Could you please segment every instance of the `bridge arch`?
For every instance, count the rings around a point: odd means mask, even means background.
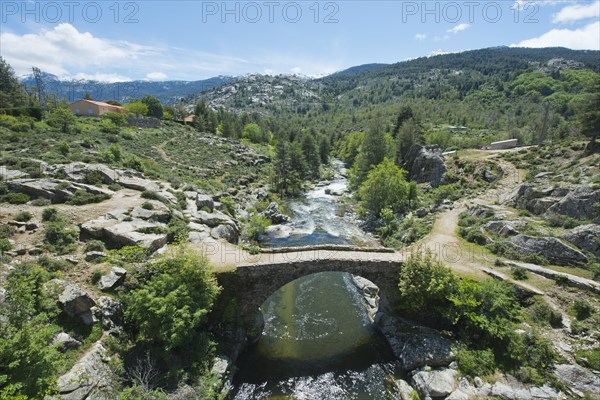
[[[321,272],[345,272],[365,278],[377,286],[391,304],[395,303],[396,298],[399,294],[398,289],[398,280],[401,267],[401,263],[397,261],[367,260],[356,260],[314,259],[316,260],[291,261],[276,263],[239,265],[235,271],[237,284],[236,291],[238,310],[242,319],[253,322],[260,311],[260,307],[267,299],[271,295],[285,285],[299,278]]]

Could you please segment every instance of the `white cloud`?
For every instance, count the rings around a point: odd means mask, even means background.
[[[44,71],[56,75],[60,78],[68,78],[80,76],[103,77],[110,82],[124,78],[122,71],[131,71],[132,65],[136,66],[136,80],[144,76],[148,79],[160,79],[168,75],[174,79],[200,79],[237,70],[248,64],[246,60],[234,57],[178,48],[149,46],[125,41],[117,41],[96,37],[91,32],[80,32],[72,24],[64,23],[56,26],[51,30],[43,30],[39,32],[20,35],[9,32],[0,32],[0,45],[2,56],[14,69],[17,75],[30,74],[32,65]]]
[[[448,30],[447,32],[456,34],[462,31],[464,31],[470,28],[471,26],[470,24],[466,23],[461,23]]]
[[[67,23],[57,25],[53,30],[44,30],[37,34],[30,34],[18,35],[11,33],[0,33],[0,44],[2,48],[3,57],[10,63],[18,74],[28,72],[32,66],[36,66],[45,71],[62,77],[71,75],[70,70],[74,68],[81,69],[87,67],[104,68],[126,63],[130,63],[143,57],[156,55],[156,51],[150,47],[135,44],[124,41],[112,41],[95,37],[87,32],[80,32],[74,27]]]
[[[513,47],[529,47],[533,48],[548,47],[565,47],[578,50],[600,50],[600,21],[596,21],[578,29],[553,29],[545,33],[538,37],[522,41],[516,44],[510,45]]]
[[[563,8],[557,13],[553,15],[552,22],[557,23],[570,23],[575,22],[581,20],[593,18],[600,18],[600,1],[595,1],[591,3],[586,5],[581,4],[577,4],[569,6]]]
[[[418,33],[415,35],[415,39],[421,41],[426,39],[427,38],[427,34]]]
[[[161,81],[167,80],[167,74],[166,74],[162,72],[151,72],[146,74],[146,79],[150,80]]]
[[[302,72],[302,68],[301,68],[297,66],[292,68],[291,67],[291,72],[294,74],[301,74]]]

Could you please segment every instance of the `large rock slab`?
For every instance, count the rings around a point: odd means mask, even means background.
[[[600,218],[599,211],[593,207],[600,202],[600,190],[595,190],[590,186],[580,186],[571,191],[560,201],[548,209],[548,213],[554,213],[569,216],[569,217],[581,220],[596,220]]]
[[[217,211],[210,213],[203,211],[198,211],[191,220],[193,221],[211,227],[216,227],[220,225],[236,225],[232,219],[224,213]]]
[[[196,205],[197,209],[202,210],[200,209],[205,208],[209,210],[209,212],[213,212],[214,208],[214,201],[212,197],[208,195],[204,194],[198,193],[196,199]]]
[[[581,393],[588,393],[593,395],[600,396],[600,376],[594,373],[589,370],[578,365],[560,364],[562,365],[556,365],[554,373],[556,377],[568,386],[571,390],[575,390]]]
[[[424,371],[420,371],[413,375],[412,380],[413,387],[424,397],[439,398],[443,398],[449,395],[457,388],[458,384],[457,382],[458,374],[456,370],[448,368],[448,369]]]
[[[388,342],[403,369],[409,371],[426,365],[433,366],[444,366],[449,364],[455,357],[451,350],[453,342],[436,331],[432,329],[414,324],[408,321],[393,317],[383,313],[379,313],[376,317],[376,323]]]
[[[281,224],[289,221],[289,217],[283,214],[279,210],[279,205],[275,202],[271,202],[264,212],[265,217],[269,218],[273,224]]]
[[[574,244],[581,249],[589,252],[593,254],[598,258],[600,258],[600,225],[592,224],[587,224],[576,227],[570,230],[570,232],[564,236],[565,239]]]
[[[237,244],[239,240],[239,231],[235,225],[220,225],[210,230],[212,232],[210,234],[212,238],[217,239],[224,239],[233,244]]]
[[[506,242],[506,246],[510,249],[524,256],[532,254],[537,254],[542,256],[552,263],[559,265],[577,265],[587,263],[587,257],[581,252],[567,245],[558,239],[551,237],[534,237],[526,235],[518,235],[512,237]]]
[[[412,146],[404,157],[405,161],[404,167],[409,173],[409,178],[418,183],[430,183],[432,187],[436,187],[442,184],[443,178],[446,172],[446,168],[443,157],[438,149],[431,147],[426,147],[416,144]]]
[[[97,187],[92,185],[70,182],[65,180],[51,179],[24,179],[22,180],[8,182],[9,189],[14,192],[24,193],[36,198],[44,198],[54,203],[59,203],[67,201],[74,195],[76,191],[81,190],[94,195],[101,194],[112,196],[114,192],[110,190]]]
[[[66,313],[70,316],[80,316],[89,312],[92,307],[95,306],[94,300],[84,291],[80,288],[72,284],[59,279],[53,279],[48,282],[47,287],[51,289],[56,286],[58,293],[58,301],[59,305],[63,310]]]
[[[95,220],[85,222],[80,226],[82,239],[91,238],[99,239],[117,246],[139,246],[154,251],[163,246],[167,243],[168,237],[166,230],[166,225],[158,222],[135,219],[130,221],[117,219],[109,215],[105,215]]]
[[[143,191],[147,190],[157,192],[161,189],[156,182],[142,178],[138,177],[130,176],[120,176],[117,183],[126,188],[127,188],[139,191]]]
[[[97,342],[73,367],[70,371],[58,378],[57,385],[58,395],[52,399],[69,400],[90,400],[113,399],[118,387],[118,378],[112,370],[108,363],[109,358],[105,349],[100,342]]]
[[[118,267],[113,267],[108,275],[103,275],[98,283],[98,286],[102,291],[111,290],[121,285],[125,279],[127,272],[125,269]]]

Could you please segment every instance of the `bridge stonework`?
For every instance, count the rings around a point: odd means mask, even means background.
[[[397,261],[334,259],[316,259],[312,260],[293,261],[269,264],[257,264],[239,265],[236,270],[236,292],[238,311],[242,316],[249,317],[256,315],[260,307],[270,295],[286,284],[304,276],[321,272],[345,272],[362,277],[374,283],[380,290],[380,296],[383,295],[393,305],[399,293],[398,284],[401,262]]]

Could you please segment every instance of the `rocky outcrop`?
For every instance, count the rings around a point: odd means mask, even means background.
[[[444,366],[449,364],[455,357],[451,349],[453,342],[439,333],[439,332],[429,328],[417,325],[405,320],[387,315],[383,313],[379,313],[376,318],[376,324],[384,335],[396,357],[399,361],[402,368],[408,371],[427,365],[432,366]]]
[[[70,349],[76,348],[82,344],[81,342],[75,339],[65,332],[58,333],[53,339],[52,345],[56,346],[59,351],[64,352]]]
[[[279,207],[278,203],[274,202],[271,202],[264,212],[265,217],[269,218],[273,224],[281,224],[289,221],[289,217],[283,214],[279,211]]]
[[[416,143],[409,150],[405,156],[405,162],[404,167],[409,173],[410,179],[418,183],[430,183],[432,187],[436,187],[442,184],[443,178],[446,172],[446,167],[441,153],[438,148],[432,147],[425,147]]]
[[[422,371],[415,373],[412,377],[411,381],[415,389],[424,397],[439,398],[443,398],[451,394],[457,387],[457,380],[458,372],[455,370],[450,368],[439,370],[431,370],[426,368]]]
[[[518,235],[520,230],[525,224],[520,221],[506,221],[500,220],[498,221],[490,221],[484,225],[484,229],[485,229],[503,238]]]
[[[352,276],[352,281],[361,294],[364,306],[370,321],[373,322],[377,313],[379,309],[379,304],[380,300],[379,293],[379,288],[374,284],[370,281],[366,279],[359,276]]]
[[[43,198],[55,203],[61,203],[70,199],[77,191],[81,190],[94,195],[102,194],[110,196],[114,194],[113,191],[81,183],[75,183],[64,180],[52,179],[23,179],[21,180],[8,182],[9,191],[27,194],[35,198]]]
[[[94,309],[94,316],[101,321],[103,329],[109,332],[118,331],[122,324],[123,308],[122,303],[110,297],[103,296],[98,299],[98,305]]]
[[[163,246],[167,243],[166,225],[158,222],[135,219],[129,221],[126,214],[113,214],[105,215],[97,219],[82,224],[80,228],[82,239],[90,238],[99,239],[116,246],[139,246],[154,251]]]
[[[99,289],[103,291],[111,290],[121,285],[125,279],[127,272],[125,269],[118,267],[113,267],[108,275],[103,275],[98,283]]]
[[[108,399],[113,398],[118,386],[118,378],[108,364],[109,359],[105,349],[99,341],[73,366],[70,371],[58,378],[57,385],[57,396],[52,398],[54,400],[79,400]]]
[[[580,186],[571,191],[558,202],[549,208],[547,212],[564,215],[569,217],[581,220],[597,220],[600,216],[600,210],[595,209],[595,205],[600,204],[600,190],[595,190],[590,186]]]
[[[214,208],[214,201],[212,197],[208,195],[202,194],[198,193],[200,194],[197,194],[196,202],[196,206],[198,210],[202,210],[204,208],[208,209],[208,212],[213,212]]]
[[[589,252],[593,254],[598,258],[600,258],[600,225],[592,224],[589,224],[583,225],[571,229],[569,233],[563,236],[563,238],[574,244],[581,249]]]
[[[84,291],[78,287],[72,284],[59,279],[53,279],[46,284],[47,290],[52,293],[57,293],[58,295],[57,301],[62,310],[71,317],[81,317],[85,323],[92,323],[90,310],[96,304],[92,298]]]
[[[524,235],[518,235],[510,238],[505,244],[507,248],[521,255],[525,256],[535,254],[542,256],[552,263],[559,265],[577,265],[587,262],[587,257],[581,252],[567,245],[558,239],[551,237],[535,237]]]
[[[539,215],[547,211],[549,207],[559,202],[561,198],[565,196],[570,190],[566,188],[554,187],[545,187],[541,188],[531,183],[524,183],[512,191],[504,194],[500,196],[500,202],[504,204],[529,211],[535,215]]]
[[[573,391],[582,397],[585,392],[592,395],[600,396],[600,377],[594,373],[584,368],[577,365],[562,364],[560,365],[556,365],[554,373],[557,378]]]
[[[224,239],[230,243],[237,244],[239,240],[239,236],[240,232],[236,225],[226,224],[228,225],[220,225],[216,227],[211,229],[210,234],[212,238],[217,239]]]

